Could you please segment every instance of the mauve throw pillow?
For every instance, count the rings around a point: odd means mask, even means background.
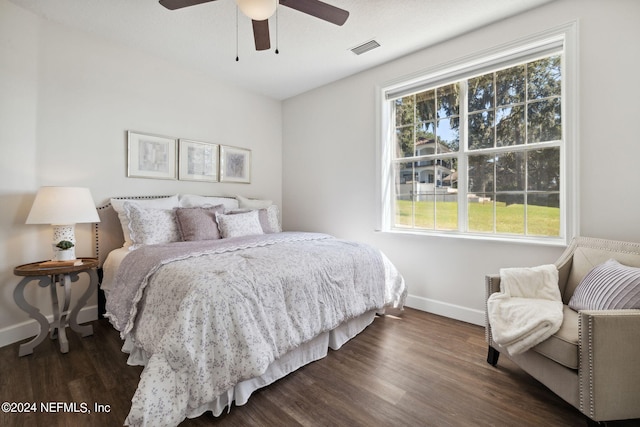
[[[216,212],[221,213],[225,210],[223,205],[219,205],[212,207],[175,208],[176,220],[181,237],[183,241],[215,240],[221,238],[216,221],[215,216]]]
[[[611,258],[606,262],[593,268],[582,280],[576,289],[569,303],[569,307],[576,311],[581,310],[635,309],[640,309],[640,268],[626,266]]]

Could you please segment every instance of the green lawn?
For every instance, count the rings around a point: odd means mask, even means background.
[[[457,209],[457,202],[437,202],[434,210],[434,202],[415,202],[415,224],[412,223],[412,201],[398,200],[396,207],[396,226],[404,227],[404,226],[423,229],[456,230],[458,226]],[[527,207],[527,235],[558,236],[560,232],[560,210],[557,208],[531,205]],[[496,233],[525,235],[525,207],[521,204],[514,204],[508,205],[498,201],[495,205],[496,227]],[[469,231],[476,232],[493,232],[493,225],[494,205],[491,201],[487,203],[469,203]]]

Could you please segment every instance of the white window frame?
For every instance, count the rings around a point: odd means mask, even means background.
[[[577,22],[573,22],[514,42],[499,46],[390,81],[376,88],[378,126],[377,135],[377,230],[384,232],[427,235],[521,242],[556,245],[565,245],[578,234],[579,226],[578,138],[577,113],[578,62],[577,57]],[[401,95],[438,87],[475,76],[488,73],[512,64],[527,62],[562,50],[562,127],[563,139],[560,152],[561,177],[560,194],[560,236],[535,236],[467,232],[467,204],[465,199],[467,194],[466,163],[468,152],[459,156],[458,171],[464,171],[464,176],[459,176],[459,194],[458,205],[459,229],[455,231],[410,229],[394,227],[395,179],[393,168],[394,132],[391,103],[386,99],[394,99]],[[460,131],[460,151],[466,140],[463,134],[466,130],[466,124]]]

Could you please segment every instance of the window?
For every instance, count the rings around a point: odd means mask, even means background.
[[[568,196],[576,189],[571,158],[576,156],[572,147],[571,98],[566,92],[571,75],[567,75],[566,30],[557,34],[496,50],[384,88],[381,112],[383,125],[382,158],[382,217],[386,219],[382,227],[387,230],[544,241],[566,242],[575,226],[575,199]]]

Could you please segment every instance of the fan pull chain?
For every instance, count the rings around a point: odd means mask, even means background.
[[[278,11],[279,9],[279,5],[277,5],[276,12],[275,11],[276,29],[276,39],[275,54],[279,54],[278,44],[279,42],[279,35],[278,37],[279,31],[279,21],[278,19],[279,15]]]
[[[239,60],[239,56],[238,52],[239,50],[238,46],[239,44],[238,40],[239,36],[238,25],[238,7],[236,3],[236,62],[240,61]]]

